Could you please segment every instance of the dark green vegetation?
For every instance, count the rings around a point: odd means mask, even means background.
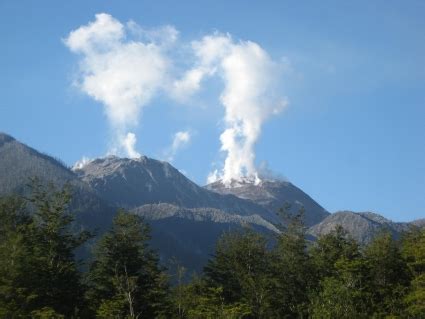
[[[400,240],[394,240],[390,233],[383,232],[363,248],[350,238],[341,227],[321,237],[314,243],[307,241],[301,214],[290,218],[287,225],[272,243],[261,234],[248,228],[224,233],[217,243],[215,252],[200,275],[194,276],[190,282],[183,282],[185,270],[176,263],[174,275],[168,275],[160,265],[156,254],[149,246],[150,231],[148,226],[139,216],[121,211],[117,213],[110,228],[93,247],[93,257],[84,264],[75,258],[75,250],[93,237],[87,231],[75,229],[74,216],[69,205],[71,199],[67,188],[59,189],[34,184],[28,197],[7,197],[0,200],[0,318],[315,318],[425,318],[425,229],[414,228],[404,233]]]

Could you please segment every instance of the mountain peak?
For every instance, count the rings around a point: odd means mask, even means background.
[[[295,213],[301,209],[305,210],[305,224],[310,226],[319,222],[330,214],[310,197],[291,183],[287,181],[279,179],[268,178],[262,179],[258,182],[251,179],[235,181],[229,185],[220,180],[205,186],[206,189],[222,194],[231,194],[243,199],[248,200],[260,205],[272,212],[278,212],[280,208],[285,207],[288,203],[291,207],[291,212]]]
[[[232,179],[228,181],[224,181],[223,179],[220,179],[208,185],[215,185],[216,187],[233,188],[242,187],[248,185],[258,185],[262,182],[258,177],[254,176],[249,177],[245,176],[247,177],[242,177],[238,179]]]
[[[203,188],[195,184],[167,162],[157,160],[144,156],[135,159],[121,158],[114,156],[92,160],[80,169],[75,170],[76,174],[84,181],[98,191],[104,199],[119,207],[133,208],[147,204],[153,204],[168,203],[187,208],[202,207],[216,208],[232,214],[236,213],[244,215],[256,213],[263,214],[270,220],[276,220],[275,216],[257,204],[232,196],[218,194]]]
[[[167,178],[179,175],[178,170],[173,167],[172,165],[167,162],[153,159],[146,156],[141,156],[137,158],[133,158],[119,157],[114,155],[110,155],[105,157],[86,161],[74,166],[74,171],[81,176],[90,176],[93,178],[103,178],[109,176],[115,177],[120,176],[125,179],[140,175],[141,174],[145,176],[150,176],[150,179],[158,174]]]
[[[115,156],[110,156],[90,161],[81,167],[74,170],[82,179],[103,194],[107,194],[104,197],[122,207],[134,207],[142,204],[151,203],[167,202],[179,204],[185,202],[192,202],[190,198],[195,196],[196,191],[199,187],[184,176],[175,168],[167,162],[153,159],[146,156],[142,156],[138,158],[123,158]]]
[[[248,188],[257,189],[275,187],[279,187],[290,184],[289,182],[281,179],[268,178],[248,177],[243,177],[239,179],[233,179],[227,182],[226,182],[221,179],[218,180],[205,186],[205,188],[213,190],[221,190],[226,191],[226,188],[230,193],[234,189]]]
[[[232,179],[229,181],[224,181],[223,179],[219,179],[205,186],[206,188],[213,189],[223,189],[223,188],[227,189],[249,187],[259,187],[257,188],[266,187],[272,185],[285,185],[290,184],[288,181],[282,178],[265,177],[255,175],[257,176],[244,176],[240,178],[236,179]]]

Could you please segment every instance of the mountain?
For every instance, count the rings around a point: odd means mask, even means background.
[[[121,158],[114,156],[96,159],[77,169],[71,170],[60,161],[23,144],[6,134],[0,132],[0,196],[15,194],[27,194],[29,179],[36,176],[43,183],[54,182],[58,187],[67,183],[72,186],[73,196],[71,208],[76,214],[75,226],[79,228],[98,229],[98,236],[109,227],[117,209],[122,207],[148,221],[152,229],[152,246],[158,250],[162,262],[167,263],[170,259],[175,258],[190,271],[199,271],[213,252],[216,241],[223,232],[248,227],[268,236],[273,236],[279,232],[278,225],[282,220],[276,213],[278,209],[289,204],[291,213],[304,208],[306,225],[310,227],[309,234],[316,237],[329,232],[338,225],[342,225],[353,237],[363,243],[369,242],[374,235],[384,229],[389,229],[396,237],[402,231],[411,227],[406,223],[395,223],[379,215],[371,213],[356,213],[347,211],[330,214],[309,196],[290,182],[278,180],[265,179],[257,183],[248,179],[232,182],[226,186],[220,181],[201,187],[191,181],[170,164],[143,156],[136,159]],[[424,220],[418,220],[410,224],[420,226],[425,224]]]
[[[143,156],[133,159],[110,156],[91,161],[82,167],[74,170],[78,177],[93,188],[103,199],[116,206],[125,208],[147,220],[152,228],[152,245],[160,252],[160,256],[163,262],[167,262],[175,257],[188,269],[200,271],[214,250],[215,244],[220,235],[225,231],[245,227],[249,227],[267,235],[274,234],[278,231],[274,224],[280,222],[275,213],[254,202],[240,198],[231,194],[220,194],[201,187],[191,181],[170,164]]]
[[[222,194],[231,194],[243,199],[248,200],[261,206],[270,212],[270,214],[275,214],[281,208],[288,204],[290,205],[290,212],[294,213],[303,207],[306,226],[311,226],[320,222],[330,214],[309,196],[290,182],[278,180],[265,179],[257,183],[250,180],[232,181],[229,185],[225,185],[222,181],[218,181],[205,186],[206,189]]]
[[[366,244],[372,240],[376,235],[385,230],[390,231],[394,237],[398,237],[401,232],[409,229],[409,223],[397,223],[387,219],[377,213],[365,212],[339,211],[330,215],[320,223],[311,227],[308,232],[315,237],[326,234],[335,229],[338,224],[343,227],[353,239],[357,240],[360,244]]]
[[[182,218],[199,222],[209,222],[227,224],[237,224],[242,226],[250,224],[257,225],[265,228],[273,232],[278,233],[279,231],[274,224],[267,221],[258,215],[239,215],[226,213],[221,210],[212,208],[186,208],[164,203],[162,204],[158,204],[144,205],[132,210],[132,212],[150,220],[161,220],[171,218]]]
[[[257,214],[270,221],[278,222],[276,216],[256,203],[242,199],[230,194],[219,194],[201,187],[191,181],[170,164],[143,156],[135,159],[121,158],[114,156],[110,156],[105,158],[97,159],[74,171],[81,179],[92,187],[105,200],[116,206],[130,209],[149,204],[167,203],[186,208],[214,208],[230,214],[248,215]]]
[[[67,183],[71,185],[73,193],[71,208],[76,214],[75,228],[97,229],[100,236],[109,227],[118,207],[124,207],[145,218],[151,224],[153,237],[152,244],[159,252],[164,263],[175,257],[190,270],[201,270],[214,248],[217,238],[225,231],[242,227],[250,227],[267,234],[277,231],[274,225],[254,213],[269,214],[262,207],[231,195],[220,195],[197,186],[169,164],[144,157],[135,160],[115,157],[110,157],[93,161],[80,170],[72,171],[58,160],[25,145],[8,135],[0,133],[0,197],[12,194],[27,194],[29,190],[27,185],[31,178],[37,177],[41,183],[52,183],[60,187]],[[85,256],[89,255],[88,246],[81,253]]]
[[[239,229],[246,227],[250,228],[262,233],[267,236],[272,236],[279,231],[275,226],[258,215],[244,215],[230,214],[218,209],[212,208],[185,208],[170,204],[163,203],[161,204],[152,204],[146,205],[133,209],[132,212],[148,220],[152,228],[153,241],[152,246],[160,251],[162,260],[166,263],[175,256],[186,268],[200,272],[207,261],[214,251],[215,245],[217,240],[223,232]]]
[[[75,228],[96,229],[99,236],[109,227],[118,208],[122,207],[145,218],[152,227],[152,245],[159,251],[161,259],[165,262],[174,257],[190,270],[200,270],[214,249],[216,240],[226,230],[249,227],[268,235],[278,231],[272,222],[277,222],[277,217],[259,205],[232,195],[221,195],[203,188],[192,182],[168,163],[144,157],[133,159],[110,157],[94,160],[78,170],[71,170],[58,160],[23,144],[6,134],[0,133],[0,196],[15,194],[28,194],[29,190],[28,184],[31,178],[37,177],[41,183],[52,183],[60,187],[67,183],[72,187],[73,195],[71,210],[76,213]],[[87,250],[82,253],[87,257]]]
[[[19,142],[12,137],[0,132],[0,175],[1,179],[0,188],[0,195],[8,194],[12,192],[22,192],[26,185],[29,181],[28,177],[37,177],[43,180],[48,180],[58,184],[62,184],[67,181],[77,180],[76,175],[59,161],[45,154],[39,152]]]
[[[115,209],[100,198],[90,186],[80,180],[76,174],[59,161],[50,156],[41,153],[16,140],[12,137],[4,133],[0,133],[0,196],[6,196],[12,194],[28,194],[30,179],[36,177],[42,183],[53,183],[58,186],[63,186],[66,182],[72,186],[73,198],[70,207],[76,214],[77,223],[79,227],[94,229],[96,228],[105,229],[110,225],[112,218],[115,213]]]
[[[409,223],[412,225],[420,228],[424,228],[425,226],[425,218],[421,219],[415,220]]]

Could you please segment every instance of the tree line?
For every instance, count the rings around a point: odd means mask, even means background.
[[[160,265],[157,253],[149,247],[150,234],[149,226],[138,216],[122,211],[118,212],[110,229],[95,243],[90,232],[76,228],[73,214],[69,210],[70,190],[36,185],[28,197],[9,197],[0,199],[0,318],[7,318],[230,318],[425,318],[425,230],[413,228],[396,241],[389,232],[383,232],[365,247],[359,245],[340,227],[313,242],[308,239],[303,222],[302,212],[289,218],[281,233],[272,239],[247,228],[223,234],[202,274],[194,275],[190,281],[184,280],[185,268],[177,265],[175,273],[171,275]],[[85,263],[75,258],[75,252],[84,244],[93,246],[93,256]]]

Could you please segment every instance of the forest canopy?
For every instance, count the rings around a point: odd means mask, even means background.
[[[406,232],[398,239],[394,239],[389,232],[382,232],[367,246],[361,246],[340,227],[312,242],[307,238],[301,215],[291,216],[280,234],[271,239],[249,228],[223,233],[216,245],[215,251],[201,274],[194,275],[187,282],[184,268],[177,263],[173,271],[167,271],[159,261],[158,253],[150,247],[150,227],[141,217],[121,210],[117,213],[110,229],[94,241],[92,233],[74,228],[74,215],[69,206],[71,196],[68,188],[58,189],[51,186],[33,185],[31,194],[26,197],[7,197],[0,200],[0,317],[5,318],[366,318],[425,318],[425,229],[413,228]],[[91,259],[81,260],[76,259],[76,250],[89,242],[93,246]]]

